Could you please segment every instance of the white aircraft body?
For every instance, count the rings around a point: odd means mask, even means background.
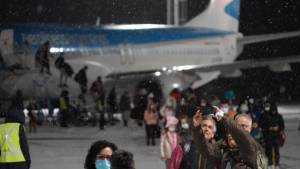
[[[115,80],[110,84],[134,88],[140,78],[149,75],[155,75],[160,80],[165,94],[175,87],[184,88],[189,86],[196,88],[216,78],[221,74],[228,76],[240,75],[239,68],[243,68],[270,65],[279,70],[285,68],[288,63],[300,61],[298,56],[283,57],[270,60],[260,60],[255,62],[243,61],[235,62],[235,60],[242,51],[244,45],[248,44],[277,39],[299,36],[300,31],[245,37],[238,31],[240,8],[240,0],[212,0],[204,11],[184,25],[176,27],[168,25],[141,24],[137,25],[109,25],[97,27],[77,26],[79,27],[25,24],[17,25],[8,25],[1,28],[1,50],[5,60],[12,63],[22,59],[31,70],[34,66],[34,54],[39,46],[46,41],[50,41],[51,50],[53,54],[64,52],[65,60],[71,64],[76,72],[86,64],[88,68],[89,84],[99,75],[103,77],[105,82],[110,78]],[[60,91],[58,87],[58,71],[51,67],[53,75],[48,77],[41,75],[35,71],[28,71],[15,75],[6,76],[1,86],[2,90],[12,92],[16,89],[21,89],[27,94],[31,94],[41,90],[48,95],[54,94],[58,95]],[[25,54],[14,48],[15,44],[22,45],[23,41],[28,41],[31,49]],[[80,91],[74,82],[70,82],[70,89],[73,87]]]

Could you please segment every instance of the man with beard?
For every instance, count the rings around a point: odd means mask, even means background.
[[[203,134],[202,138],[206,135],[205,139],[202,139],[202,146],[203,147],[199,148],[205,157],[209,159],[209,163],[214,164],[217,168],[224,169],[230,168],[233,169],[266,169],[267,167],[266,159],[264,155],[261,146],[251,137],[250,133],[252,126],[252,120],[250,116],[245,114],[240,114],[236,116],[234,120],[223,117],[224,113],[219,108],[215,107],[216,112],[215,116],[220,123],[222,123],[227,130],[226,138],[216,143],[210,142],[206,139],[210,137],[208,132],[202,129]],[[194,125],[201,124],[201,115],[198,111],[194,117]],[[201,139],[201,130],[198,135]],[[195,138],[195,142],[199,142]],[[202,169],[202,167],[197,168]]]
[[[213,150],[213,148],[216,143],[215,139],[214,138],[216,131],[216,123],[214,119],[213,119],[211,115],[202,116],[202,112],[198,110],[195,114],[193,118],[193,123],[194,127],[193,132],[193,138],[195,145],[196,149],[197,148],[196,152],[197,156],[196,169],[215,169],[216,167],[216,161],[207,151]]]

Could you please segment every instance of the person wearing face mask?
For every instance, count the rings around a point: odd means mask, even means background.
[[[117,150],[117,146],[113,143],[109,142],[105,140],[101,140],[93,143],[89,149],[88,153],[86,157],[84,165],[84,169],[110,169],[111,167],[110,159],[113,153]]]
[[[177,140],[178,140],[176,131],[178,120],[175,116],[167,116],[166,123],[165,127],[167,128],[161,132],[160,149],[161,154],[161,158],[164,162],[165,160],[166,168],[168,167],[171,156],[171,155],[173,151],[177,145]]]
[[[180,127],[185,130],[189,130],[190,128],[190,126],[188,122],[188,117],[185,115],[184,115],[180,117]]]
[[[270,167],[273,166],[277,169],[279,168],[280,154],[279,150],[280,146],[279,139],[280,141],[280,136],[281,132],[283,132],[285,128],[284,121],[281,114],[278,113],[277,107],[273,104],[266,104],[265,110],[266,110],[263,123],[263,131],[265,139],[266,151],[266,153],[268,157],[268,163]]]
[[[188,116],[186,115],[181,115],[179,119],[180,125],[178,134],[179,136],[178,143],[179,141],[178,148],[180,148],[182,151],[182,158],[178,169],[196,169],[197,159],[196,149],[195,144],[193,140],[191,126],[193,125],[190,125]],[[174,151],[175,153],[176,151],[176,147]],[[172,155],[173,157],[173,152]]]
[[[153,146],[156,145],[155,141],[156,131],[159,117],[157,112],[156,105],[153,103],[149,104],[148,104],[147,108],[144,113],[144,118],[145,126],[147,145],[150,145],[150,139]]]
[[[216,131],[215,137],[216,141],[218,141],[225,138],[226,136],[226,131],[224,127],[221,123],[216,123],[217,130]],[[228,115],[229,110],[229,106],[228,103],[222,103],[220,107],[221,109],[224,113],[224,115],[228,116],[229,114]],[[232,117],[232,114],[231,115]]]
[[[207,100],[204,98],[203,97],[200,101],[200,106],[197,108],[200,109],[200,110],[203,115],[207,115],[210,114],[211,110],[211,106],[208,102],[207,104]],[[220,101],[216,96],[217,102],[213,103],[214,104],[220,104],[219,100]]]
[[[177,136],[178,140],[177,141],[178,143],[173,152],[172,153],[170,161],[168,167],[168,169],[196,169],[196,163],[197,159],[196,150],[195,146],[192,140],[191,134],[189,129],[186,129],[181,126],[182,127],[178,127],[177,133],[178,137]]]
[[[161,107],[159,112],[161,116],[163,119],[163,123],[166,124],[166,120],[168,116],[175,116],[176,112],[175,114],[176,108],[176,103],[172,97],[169,97],[164,105]]]
[[[238,113],[242,114],[240,113],[246,113],[247,114],[249,110],[248,103],[248,102],[249,101],[245,100],[239,105],[238,112]]]
[[[259,120],[258,122],[258,126],[261,128],[263,136],[264,142],[265,143],[267,142],[266,137],[268,132],[267,127],[265,121],[267,121],[269,114],[271,114],[271,102],[267,101],[264,104],[263,110]]]

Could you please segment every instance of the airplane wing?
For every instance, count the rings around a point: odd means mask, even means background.
[[[258,59],[244,60],[236,61],[228,63],[220,63],[212,65],[193,65],[188,69],[182,70],[182,72],[190,73],[199,72],[214,72],[218,71],[226,77],[235,76],[239,76],[240,74],[239,70],[242,69],[253,68],[260,67],[269,66],[271,70],[276,71],[284,71],[289,69],[289,63],[300,62],[300,55],[295,56],[280,57],[268,59]],[[268,41],[287,38],[298,37],[300,36],[300,30],[295,31],[282,33],[277,33],[260,35],[246,36],[238,38],[237,41],[240,48],[245,45],[250,44]],[[152,70],[142,71],[120,72],[115,72],[110,74],[105,77],[110,78],[117,78],[125,76],[140,75],[147,75],[152,74],[156,72],[164,72],[161,70],[154,69]]]
[[[161,70],[157,70],[153,69],[153,70],[142,71],[138,71],[122,72],[114,72],[107,75],[106,78],[118,78],[128,76],[143,75],[147,75],[152,74],[158,71],[159,71]]]
[[[262,67],[269,66],[275,70],[277,66],[279,69],[281,65],[282,66],[283,66],[287,64],[292,63],[300,62],[300,55],[295,55],[293,56],[279,57],[264,59],[252,59],[236,61],[231,63],[226,63],[208,66],[202,67],[196,67],[186,71],[193,71],[210,72],[219,70],[222,71],[228,69],[244,69]]]
[[[199,66],[195,65],[190,68],[185,70],[181,70],[181,72],[191,73],[196,72],[212,72],[219,71],[225,76],[231,76],[228,74],[236,72],[236,70],[253,68],[269,66],[271,70],[276,71],[285,71],[289,69],[289,67],[287,67],[289,63],[293,63],[300,62],[300,55],[295,55],[293,56],[279,57],[267,59],[256,59],[242,60],[229,63],[222,63],[213,65]],[[159,72],[163,73],[163,70],[154,69],[153,70],[141,71],[121,72],[115,72],[107,75],[106,77],[109,78],[117,78],[125,76],[143,75],[147,75],[152,74],[159,71]]]
[[[281,39],[286,38],[290,38],[300,36],[300,31],[291,31],[293,32],[277,33],[270,34],[258,35],[248,36],[242,37],[238,39],[238,44],[241,45],[245,45],[249,44],[262,42],[267,41]]]

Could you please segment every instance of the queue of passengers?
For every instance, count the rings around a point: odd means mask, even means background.
[[[232,102],[220,102],[215,96],[210,103],[205,99],[197,99],[195,95],[188,95],[190,100],[182,101],[183,96],[180,101],[176,101],[176,97],[174,97],[170,93],[170,98],[162,108],[160,114],[164,122],[163,129],[161,133],[161,158],[165,161],[166,169],[182,169],[186,168],[193,169],[223,169],[234,168],[232,169],[247,168],[251,169],[270,168],[279,169],[280,163],[280,157],[279,148],[284,145],[285,134],[284,132],[285,128],[283,118],[279,113],[275,103],[266,99],[262,102],[255,101],[254,98],[247,98],[237,106],[230,104]]]
[[[142,89],[137,91],[132,100],[127,90],[123,92],[118,102],[116,89],[113,86],[106,96],[102,80],[100,76],[94,81],[88,91],[88,85],[87,73],[88,67],[84,66],[75,74],[74,79],[79,85],[81,91],[78,97],[77,109],[79,113],[75,118],[80,117],[80,113],[84,112],[87,113],[85,94],[90,91],[94,101],[94,105],[95,112],[100,116],[92,115],[91,122],[96,125],[98,119],[99,129],[103,130],[107,122],[113,126],[115,122],[113,116],[117,111],[121,112],[124,127],[128,126],[129,117],[136,119],[140,126],[145,122],[146,140],[146,145],[156,145],[156,138],[160,136],[160,146],[161,158],[165,163],[166,169],[251,169],[264,169],[268,167],[278,169],[280,165],[280,157],[279,148],[284,144],[284,122],[282,117],[279,113],[276,105],[273,101],[266,99],[260,101],[250,97],[244,99],[241,103],[236,106],[232,104],[235,98],[232,91],[227,92],[225,98],[226,101],[222,101],[215,95],[210,102],[204,98],[198,98],[192,90],[188,90],[182,93],[177,89],[174,89],[166,100],[165,104],[161,106],[153,94]],[[71,114],[71,105],[69,95],[67,88],[67,79],[73,75],[73,69],[64,59],[63,53],[55,60],[55,66],[60,72],[60,79],[59,86],[63,88],[58,103],[60,111],[60,123],[61,127],[66,127],[70,124]],[[42,74],[45,72],[51,75],[49,63],[50,51],[50,42],[46,41],[37,51],[36,56],[36,66]],[[21,91],[17,91],[16,96],[12,98],[12,104],[18,113],[24,110]],[[36,132],[36,118],[30,110],[30,129]]]

